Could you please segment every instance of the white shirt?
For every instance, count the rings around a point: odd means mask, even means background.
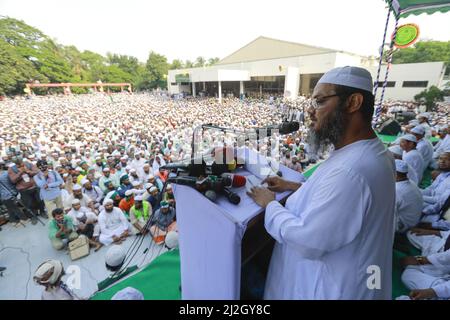
[[[114,207],[112,212],[110,214],[104,210],[99,214],[98,219],[101,234],[107,237],[115,235],[116,231],[121,229],[124,230],[129,228],[129,224],[125,216],[120,208]]]
[[[422,194],[420,190],[414,183],[409,180],[402,181],[396,182],[396,214],[397,226],[396,230],[400,232],[404,232],[412,227],[416,226],[419,221],[421,217],[423,202]]]
[[[450,148],[450,134],[447,134],[444,139],[439,140],[439,141],[434,147],[433,159],[438,159],[441,154],[447,149]]]
[[[356,142],[334,151],[328,159],[322,163],[309,179],[287,200],[285,208],[274,200],[266,207],[265,222],[266,229],[277,241],[275,245],[266,282],[265,299],[391,299],[392,243],[393,245],[395,198],[394,160],[391,153],[387,151],[379,139],[375,138]],[[379,269],[380,289],[369,289],[367,285],[373,272],[371,268]]]
[[[419,184],[422,179],[423,173],[425,169],[425,166],[424,161],[420,153],[415,149],[413,149],[408,152],[404,151],[403,154],[402,159],[411,167],[412,167],[416,174]]]
[[[426,169],[430,163],[433,157],[433,152],[434,152],[432,144],[426,139],[420,139],[422,140],[418,141],[416,149],[420,152],[424,161],[424,169]]]
[[[81,219],[85,214],[87,219],[86,222],[90,222],[93,223],[97,221],[97,215],[87,208],[85,207],[81,207],[80,210],[76,210],[72,208],[68,213],[67,215],[71,217],[73,222],[73,225],[77,227],[81,222],[77,219],[79,218]]]

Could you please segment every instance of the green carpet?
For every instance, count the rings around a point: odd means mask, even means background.
[[[181,298],[180,286],[181,282],[179,250],[172,250],[161,255],[154,260],[146,267],[136,274],[122,281],[103,291],[97,293],[91,297],[91,300],[110,300],[115,293],[127,287],[132,287],[142,292],[144,296],[145,300],[180,300]]]

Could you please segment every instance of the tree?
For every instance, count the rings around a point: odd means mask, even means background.
[[[210,66],[214,65],[221,60],[217,57],[214,58],[212,58],[208,59],[208,61],[207,65]]]
[[[194,63],[192,61],[188,60],[186,60],[185,65],[184,63],[185,68],[192,68],[194,67]]]
[[[147,60],[145,69],[146,69],[144,76],[147,77],[149,88],[156,88],[158,87],[163,88],[167,88],[167,80],[166,82],[167,74],[169,69],[169,65],[166,57],[155,52],[151,51]]]
[[[444,97],[445,93],[435,86],[431,86],[431,87],[414,96],[414,99],[418,102],[424,103],[427,107],[427,111],[433,111],[436,102],[440,101],[444,101]]]
[[[178,59],[174,59],[171,64],[169,68],[171,70],[181,69],[185,66],[183,66],[183,62],[182,61]]]
[[[197,57],[195,62],[194,67],[202,67],[206,65],[206,61],[204,57],[198,56],[200,57]]]

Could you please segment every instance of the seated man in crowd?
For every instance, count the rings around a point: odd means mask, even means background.
[[[417,149],[421,155],[424,161],[424,166],[425,170],[431,163],[433,154],[433,147],[432,145],[427,138],[424,138],[425,134],[425,128],[420,125],[415,127],[411,130],[411,134],[412,134],[416,137],[417,141]]]
[[[156,244],[161,244],[164,242],[166,234],[171,231],[177,231],[176,220],[176,213],[175,209],[170,207],[168,202],[164,201],[161,201],[160,208],[155,212],[155,216],[152,220],[152,225],[150,231]]]
[[[120,177],[120,182],[121,184],[117,190],[121,198],[125,198],[125,192],[132,189],[133,188],[129,178],[128,174],[124,174],[124,175]]]
[[[129,236],[131,231],[131,227],[127,219],[120,208],[114,207],[112,199],[106,199],[103,204],[104,210],[100,214],[98,218],[98,222],[100,227],[100,236],[99,241],[104,245],[108,245],[112,243],[120,244]]]
[[[127,190],[125,193],[125,198],[121,200],[119,204],[119,208],[124,212],[127,217],[129,216],[129,212],[131,208],[134,204],[134,194],[132,190]]]
[[[145,234],[148,232],[149,228],[148,222],[152,214],[152,208],[150,203],[144,200],[143,201],[143,196],[139,195],[135,197],[135,201],[134,205],[130,208],[130,219],[131,223],[138,233]]]
[[[434,169],[438,168],[438,160],[441,155],[442,154],[448,149],[450,149],[450,127],[448,124],[441,127],[440,127],[439,131],[440,139],[437,144],[433,147],[434,152],[433,153],[433,158],[431,162],[431,167]]]
[[[394,145],[388,148],[394,157],[394,159],[402,160],[403,151],[399,145]],[[407,163],[408,168],[408,172],[407,176],[409,180],[417,186],[420,182],[418,179],[418,177],[414,169]]]
[[[396,159],[395,161],[396,169],[396,213],[395,215],[397,223],[396,228],[396,232],[403,233],[417,225],[421,217],[421,213],[423,205],[423,200],[421,192],[419,188],[407,178],[408,170],[408,166],[405,161]]]
[[[149,189],[150,194],[148,198],[145,200],[148,201],[150,203],[153,209],[153,211],[155,211],[160,208],[159,197],[159,191],[157,187],[153,186]]]
[[[95,208],[94,201],[88,196],[82,192],[82,188],[79,184],[75,184],[72,189],[73,195],[69,197],[66,204],[64,204],[64,207],[71,207],[71,204],[73,200],[77,199],[81,202],[81,206],[88,208],[95,213],[98,214],[98,210]]]
[[[173,189],[171,184],[168,184],[166,188],[166,192],[164,193],[163,200],[167,202],[168,202],[171,207],[176,208],[176,204],[175,197],[173,191]]]
[[[402,266],[406,268],[402,275],[402,281],[408,289],[412,290],[411,294],[412,298],[435,298],[450,299],[450,231],[443,231],[416,229],[413,229],[408,234],[408,238],[413,245],[422,251],[421,256],[411,257],[413,256],[404,257],[401,261]],[[418,292],[413,290],[419,290]]]
[[[60,208],[55,208],[52,213],[53,219],[50,220],[48,224],[49,232],[49,237],[51,241],[52,245],[56,250],[60,250],[64,248],[67,243],[74,240],[78,238],[78,234],[75,230],[75,228],[71,217],[64,215],[64,211]]]
[[[419,182],[419,184],[422,179],[423,173],[425,169],[424,161],[420,153],[416,150],[417,140],[415,136],[411,134],[406,135],[401,137],[400,142],[400,147],[404,150],[402,160],[408,163],[414,170]]]
[[[78,234],[82,234],[86,236],[89,240],[90,245],[95,248],[95,251],[98,251],[102,245],[98,241],[100,231],[99,227],[97,223],[97,215],[87,208],[86,207],[82,207],[80,201],[76,199],[72,201],[72,206],[71,210],[67,214],[72,220]]]
[[[87,179],[83,179],[81,183],[82,183],[83,188],[82,189],[82,193],[86,196],[87,196],[91,199],[92,199],[94,207],[97,211],[98,212],[100,207],[101,207],[103,199],[104,199],[104,195],[101,189],[97,186],[93,186],[91,182]]]

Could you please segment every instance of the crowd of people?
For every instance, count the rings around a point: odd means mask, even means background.
[[[167,184],[168,172],[162,168],[166,164],[190,159],[192,152],[192,138],[196,127],[207,123],[242,131],[280,123],[283,117],[302,122],[300,130],[292,134],[275,136],[275,141],[271,138],[244,142],[247,147],[252,148],[298,172],[303,172],[309,165],[328,157],[333,148],[316,149],[307,134],[307,125],[303,124],[310,101],[302,96],[294,102],[225,98],[222,104],[211,98],[173,100],[162,95],[121,93],[112,95],[94,94],[74,96],[35,96],[30,99],[20,98],[1,101],[0,124],[0,196],[9,213],[9,221],[16,227],[25,226],[29,221],[35,225],[37,218],[48,219],[48,235],[50,244],[57,250],[65,248],[69,242],[82,235],[88,238],[91,246],[98,250],[102,245],[121,244],[127,237],[137,234],[149,234],[157,244],[166,244],[166,236],[172,240],[177,231],[176,220],[176,202],[171,185]],[[450,139],[448,123],[448,104],[433,113],[422,114],[402,128],[405,132],[390,149],[397,159],[397,234],[407,234],[410,240],[424,250],[423,257],[417,264],[445,265],[436,278],[440,284],[448,277],[450,262],[439,257],[432,259],[429,254],[447,253],[444,238],[449,236],[450,225],[441,212],[448,203],[450,192]],[[193,146],[201,151],[212,146],[236,145],[236,135],[206,129]],[[433,185],[423,190],[418,189],[423,173],[428,167],[435,169]],[[412,290],[434,288],[431,282],[429,288],[423,288],[409,277],[412,259],[405,262],[408,266],[403,277],[406,285]],[[382,118],[391,117],[394,106],[403,106],[402,102],[388,102],[385,106]],[[434,251],[429,251],[430,240],[424,244],[422,235],[431,235],[435,238]],[[433,146],[426,139],[432,135],[441,137],[439,143]],[[408,103],[406,107],[416,108],[418,104]],[[444,297],[442,291],[437,290],[435,296]],[[413,278],[426,270],[416,270]]]

